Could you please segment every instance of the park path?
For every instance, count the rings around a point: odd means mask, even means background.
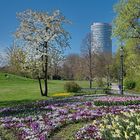
[[[116,83],[112,83],[111,88],[111,90],[119,91],[118,84]]]
[[[120,91],[117,83],[112,83],[111,87],[112,93],[116,94],[120,94]],[[124,91],[124,95],[136,96],[140,96],[140,93],[136,93],[132,91]]]

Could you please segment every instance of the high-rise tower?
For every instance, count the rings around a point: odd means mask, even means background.
[[[112,39],[111,41],[112,28],[111,24],[105,23],[100,23],[96,22],[92,24],[91,27],[91,32],[92,42],[91,44],[94,52],[97,53],[103,52],[104,53],[108,53],[112,54]]]

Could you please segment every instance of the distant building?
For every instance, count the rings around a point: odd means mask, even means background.
[[[112,28],[111,24],[106,23],[102,23],[96,22],[92,24],[91,27],[91,34],[92,40],[91,38],[92,43],[91,44],[94,52],[97,53],[103,52],[104,53],[108,53],[112,54],[112,42],[111,38],[112,32]]]

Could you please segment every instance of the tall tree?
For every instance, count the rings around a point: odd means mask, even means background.
[[[83,38],[81,49],[81,53],[82,55],[85,59],[85,64],[88,66],[86,66],[88,70],[87,69],[87,73],[89,81],[89,87],[92,88],[93,73],[92,70],[93,72],[93,51],[91,45],[92,41],[91,43],[92,38],[91,37],[91,33],[88,33],[84,39]]]
[[[65,59],[63,64],[62,67],[63,67],[62,70],[62,74],[64,79],[74,80],[75,79],[79,79],[80,78],[79,74],[80,72],[79,68],[80,70],[80,56],[77,54],[69,54]]]
[[[129,40],[126,42],[125,51],[125,57],[124,61],[126,73],[126,78],[132,79],[136,79],[140,77],[140,60],[139,62],[140,52],[136,49],[135,48],[136,44],[137,46],[136,42],[132,41],[134,40]]]
[[[103,86],[104,84],[102,83],[106,82],[102,80],[106,79],[107,85],[109,85],[111,79],[109,78],[111,78],[110,71],[112,60],[112,55],[110,53],[106,52],[101,52],[97,54],[95,54],[94,62],[95,60],[94,65],[95,65],[94,72],[97,82],[99,85],[99,86]]]
[[[39,71],[38,75],[38,79],[40,87],[41,95],[43,96],[47,96],[48,94],[48,65],[49,55],[50,53],[53,49],[58,50],[63,49],[69,46],[69,40],[70,36],[68,32],[65,31],[63,27],[64,23],[69,23],[69,21],[61,14],[59,10],[54,11],[53,13],[41,12],[34,11],[30,10],[26,10],[26,11],[19,13],[17,16],[20,22],[20,25],[15,34],[17,39],[17,43],[20,43],[20,45],[26,46],[26,50],[28,50],[29,57],[28,58],[28,64],[30,61],[35,63],[36,69],[40,70]],[[43,78],[44,82],[44,91],[43,91],[41,79]],[[34,69],[33,67],[30,68]]]
[[[140,0],[120,0],[115,6],[115,11],[117,15],[114,21],[114,30],[113,28],[114,36],[116,37],[121,41],[124,43],[124,59],[125,75],[125,79],[129,79],[130,81],[136,79],[138,79],[139,75],[139,62],[138,60],[140,52],[140,13]],[[119,50],[116,55],[118,55],[118,58],[116,59],[120,58],[119,54]]]
[[[120,0],[118,4],[115,5],[115,8],[114,8],[117,15],[114,21],[114,35],[120,39],[123,40],[131,38],[135,38],[140,39],[140,0]]]

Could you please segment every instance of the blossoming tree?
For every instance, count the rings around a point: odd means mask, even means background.
[[[30,69],[31,71],[35,71],[38,78],[41,94],[43,96],[47,96],[48,94],[48,80],[47,82],[48,76],[48,61],[50,56],[52,57],[54,56],[50,55],[53,51],[53,50],[61,52],[66,48],[69,47],[69,41],[70,37],[69,33],[65,31],[63,27],[64,23],[71,23],[59,12],[61,11],[57,10],[49,14],[50,13],[44,12],[40,12],[29,10],[25,11],[17,14],[17,18],[19,19],[20,23],[20,24],[15,34],[16,40],[16,42],[25,49],[27,53],[26,62],[28,62],[24,64],[26,68]],[[43,89],[41,79],[43,79],[44,83],[44,91]]]

